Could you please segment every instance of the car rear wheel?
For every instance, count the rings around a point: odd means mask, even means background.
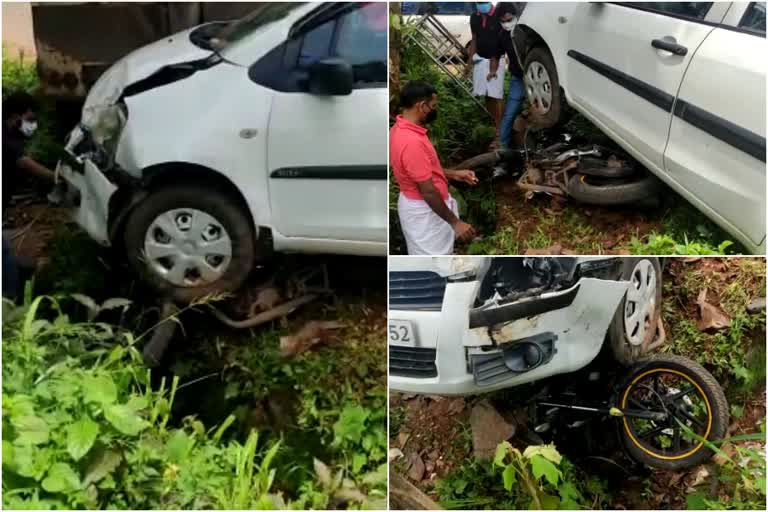
[[[132,265],[150,285],[179,302],[187,302],[209,294],[232,291],[238,288],[247,277],[254,265],[255,248],[253,228],[247,213],[237,200],[226,193],[203,185],[192,184],[163,188],[156,191],[136,207],[127,220],[124,238],[128,258]]]
[[[550,128],[554,126],[560,121],[563,109],[562,100],[562,93],[556,68],[552,55],[545,47],[537,46],[528,52],[524,65],[524,79],[527,97],[530,103],[537,103],[540,107],[539,113],[536,117],[536,126],[543,128]]]
[[[655,333],[661,308],[662,283],[661,266],[658,258],[645,258],[627,257],[621,259],[621,265],[617,278],[629,282],[629,287],[615,314],[607,335],[611,350],[616,360],[622,364],[627,365],[632,364],[642,356],[642,346],[644,341]]]

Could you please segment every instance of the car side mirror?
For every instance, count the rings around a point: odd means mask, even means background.
[[[352,93],[354,79],[352,67],[349,63],[342,59],[336,58],[329,58],[313,63],[309,69],[308,90],[311,94],[322,95],[348,95]]]

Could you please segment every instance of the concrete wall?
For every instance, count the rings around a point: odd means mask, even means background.
[[[31,2],[2,2],[2,42],[4,49],[9,51],[11,55],[17,55],[19,51],[23,52],[25,59],[34,59],[36,55],[33,31]]]

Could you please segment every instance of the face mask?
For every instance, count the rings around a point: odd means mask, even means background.
[[[486,14],[490,12],[493,5],[489,2],[485,2],[487,3],[476,3],[476,7],[478,12],[482,14]]]
[[[512,20],[507,22],[502,22],[500,23],[502,28],[507,31],[511,31],[514,27],[516,24],[516,20]]]
[[[20,130],[23,135],[27,137],[31,137],[37,129],[37,122],[33,122],[24,120],[23,119],[20,126]]]
[[[438,113],[436,108],[433,108],[427,115],[425,119],[425,124],[429,124],[435,121],[437,118]]]

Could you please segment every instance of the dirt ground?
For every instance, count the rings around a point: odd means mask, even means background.
[[[629,207],[621,208],[608,208],[579,204],[561,198],[540,194],[528,199],[525,194],[516,184],[516,177],[503,180],[496,189],[497,225],[500,229],[514,233],[514,239],[520,241],[523,254],[535,254],[546,247],[539,247],[543,243],[552,242],[546,254],[630,254],[629,244],[632,239],[643,239],[652,232],[662,230],[661,214]]]
[[[57,229],[69,223],[69,213],[67,209],[52,207],[44,199],[37,196],[31,196],[20,200],[8,207],[3,213],[3,231],[9,238],[16,254],[21,257],[40,260],[41,264],[45,263],[49,243],[55,234]]]
[[[456,398],[390,392],[390,448],[402,451],[392,464],[389,470],[398,472],[435,500],[439,501],[438,482],[472,460],[472,440],[469,418],[472,407],[487,396]],[[761,259],[711,258],[668,258],[664,272],[664,289],[663,316],[669,341],[659,350],[696,358],[713,372],[712,364],[718,356],[716,345],[723,340],[715,334],[695,339],[696,345],[687,342],[681,318],[696,324],[701,316],[697,299],[701,289],[707,289],[706,301],[739,322],[736,311],[743,311],[749,301],[765,294],[765,261]],[[707,476],[717,475],[720,466],[711,463],[683,471],[652,470],[635,464],[617,447],[610,456],[612,463],[588,465],[586,471],[607,481],[611,487],[611,509],[686,509],[686,495]],[[731,404],[742,411],[740,416],[733,414],[727,431],[730,437],[760,432],[766,416],[765,384],[762,380],[747,394],[737,392],[737,386],[726,377],[716,374],[725,388]],[[742,346],[729,349],[746,352],[745,361],[753,351],[764,359],[765,325],[763,316],[762,324],[748,331]],[[716,495],[720,484],[717,478],[710,478],[710,491]],[[726,453],[734,454],[734,447],[727,443],[722,447]],[[759,447],[764,443],[755,441],[739,445]],[[506,399],[492,396],[494,404],[504,404]],[[745,279],[751,279],[749,286],[744,287]],[[618,472],[616,464],[625,469]],[[487,508],[493,509],[493,503],[488,503]],[[501,409],[502,415],[511,412]]]

